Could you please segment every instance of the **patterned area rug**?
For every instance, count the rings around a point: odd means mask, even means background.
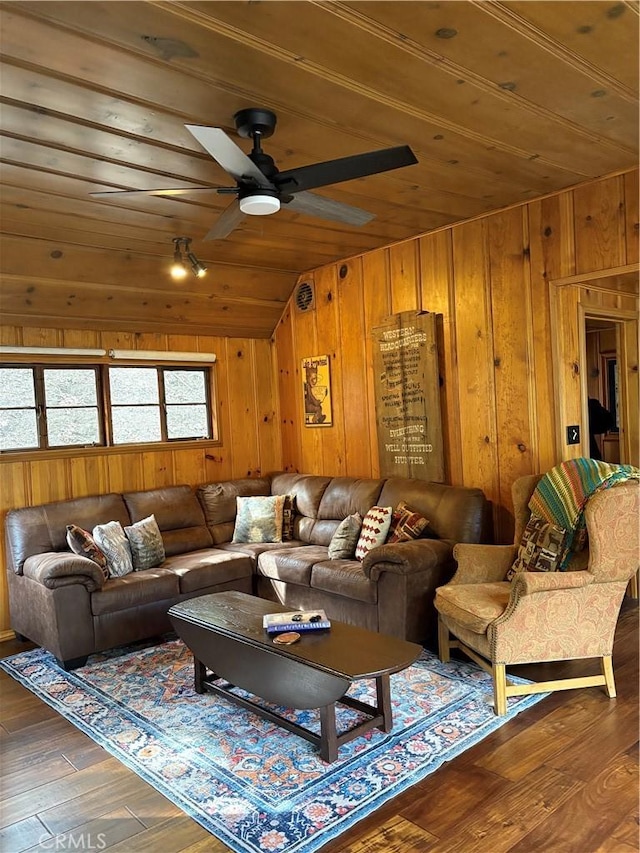
[[[394,729],[389,735],[375,729],[341,747],[337,762],[325,765],[310,743],[213,695],[198,695],[194,692],[191,654],[178,639],[158,646],[92,656],[85,667],[66,674],[50,654],[38,648],[0,661],[2,668],[143,778],[237,853],[311,853],[386,802],[477,742],[544,696],[509,698],[508,714],[500,719],[493,714],[490,676],[469,663],[442,664],[427,651],[411,668],[391,677]],[[290,718],[319,731],[319,714],[314,711],[289,711]],[[357,712],[338,706],[338,732],[352,724]],[[352,694],[369,703],[375,701],[368,682],[359,682]]]

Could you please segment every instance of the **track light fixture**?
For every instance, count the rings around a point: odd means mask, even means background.
[[[174,247],[174,260],[171,269],[171,275],[176,280],[181,280],[186,276],[187,270],[184,257],[188,260],[192,271],[195,276],[201,278],[206,274],[207,269],[190,249],[191,238],[183,237],[177,237],[172,240]]]

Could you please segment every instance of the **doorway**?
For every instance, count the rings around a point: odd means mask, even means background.
[[[616,323],[600,317],[596,318],[585,315],[585,332],[586,354],[585,360],[588,406],[589,456],[607,462],[622,463],[620,445],[620,413],[624,408],[624,401],[621,401],[621,384],[619,380],[619,330]]]

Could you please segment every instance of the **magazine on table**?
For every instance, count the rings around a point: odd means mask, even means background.
[[[322,609],[306,611],[295,611],[279,613],[265,614],[263,617],[263,626],[269,634],[293,631],[298,632],[320,630],[330,628],[330,621],[327,617],[326,612]]]

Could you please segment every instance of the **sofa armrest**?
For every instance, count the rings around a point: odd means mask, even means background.
[[[428,539],[419,539],[409,541],[382,545],[372,549],[366,554],[362,562],[362,567],[366,576],[372,580],[377,581],[381,573],[385,571],[397,574],[409,574],[448,564],[452,559],[453,544],[450,540]]]
[[[93,592],[103,587],[104,579],[101,568],[90,559],[70,553],[56,552],[46,552],[28,557],[25,561],[23,571],[24,575],[50,589],[76,584],[81,584],[85,586],[88,592]]]
[[[500,582],[505,580],[507,573],[514,561],[517,553],[516,545],[496,545],[459,543],[454,546],[453,555],[458,564],[458,568],[450,583],[455,584],[462,584],[492,582]]]
[[[594,576],[587,571],[565,572],[531,572],[523,571],[516,574],[512,581],[512,599],[537,593],[564,590],[578,589],[594,583]]]

